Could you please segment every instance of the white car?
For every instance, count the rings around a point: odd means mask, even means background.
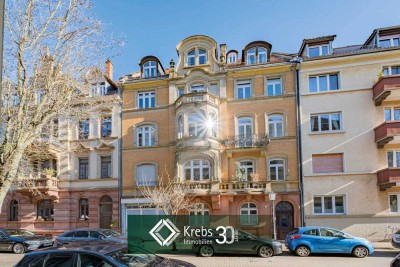
[[[392,239],[391,242],[393,246],[393,247],[398,248],[400,248],[400,230],[397,231],[397,232],[392,235]]]

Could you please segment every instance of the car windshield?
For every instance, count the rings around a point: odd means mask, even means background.
[[[133,266],[137,267],[138,266],[143,267],[148,266],[152,266],[157,262],[159,262],[163,260],[163,258],[151,253],[139,248],[135,247],[131,248],[131,252],[132,253],[128,254],[128,248],[124,248],[119,250],[108,253],[107,256],[108,256],[119,262],[128,266]]]
[[[115,231],[111,230],[105,230],[100,232],[102,232],[102,234],[103,234],[107,237],[117,237],[121,236],[121,234]]]
[[[23,236],[24,237],[31,237],[36,235],[32,232],[25,230],[15,229],[11,229],[9,230],[5,230],[5,232],[9,235],[13,237]]]

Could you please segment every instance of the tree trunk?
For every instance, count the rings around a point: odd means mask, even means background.
[[[22,158],[23,154],[23,152],[19,151],[15,151],[14,155],[13,155],[7,160],[3,166],[1,176],[3,180],[3,182],[0,187],[0,215],[2,212],[2,208],[5,198],[7,195],[11,186],[17,177],[17,175],[18,167]]]

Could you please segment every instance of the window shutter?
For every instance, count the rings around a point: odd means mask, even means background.
[[[326,173],[343,172],[343,154],[341,153],[337,153],[335,154],[325,154],[313,155],[312,157],[313,173]]]

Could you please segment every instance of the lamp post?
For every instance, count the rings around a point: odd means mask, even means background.
[[[276,232],[276,224],[275,209],[275,205],[276,193],[272,192],[270,192],[269,195],[269,200],[272,201],[272,215],[273,231],[273,239],[275,240],[277,239]]]

